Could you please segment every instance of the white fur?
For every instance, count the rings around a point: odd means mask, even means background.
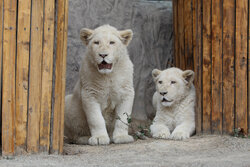
[[[119,31],[113,27],[105,25],[94,30],[86,29],[82,29],[80,33],[82,41],[87,45],[87,50],[85,55],[83,58],[80,73],[80,78],[74,89],[73,94],[66,96],[65,115],[65,136],[72,142],[80,144],[101,145],[105,145],[110,143],[110,139],[109,134],[111,134],[114,143],[124,143],[133,142],[134,140],[132,136],[128,135],[128,126],[121,122],[127,123],[127,115],[131,115],[134,97],[133,78],[133,65],[129,57],[127,50],[127,46],[132,38],[132,31],[130,30]],[[112,69],[99,69],[98,65],[104,60],[108,63],[112,63]],[[109,55],[103,59],[99,54],[105,54]],[[92,136],[89,138],[85,136]]]
[[[156,115],[153,121],[153,123],[150,127],[151,133],[154,138],[158,138],[179,140],[188,138],[194,133],[195,129],[195,110],[194,112],[195,104],[195,89],[193,84],[194,74],[192,70],[183,71],[177,68],[170,68],[162,71],[155,69],[152,73],[156,86],[156,91],[153,96],[153,105],[156,111]],[[162,101],[164,97],[168,101]]]

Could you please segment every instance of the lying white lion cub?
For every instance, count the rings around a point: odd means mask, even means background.
[[[105,25],[93,30],[83,28],[80,33],[81,40],[87,45],[87,50],[83,58],[80,73],[80,78],[74,89],[73,94],[66,96],[65,113],[65,135],[69,140],[71,142],[80,144],[101,145],[105,145],[110,143],[110,138],[108,133],[112,133],[112,138],[114,143],[124,143],[133,142],[134,140],[132,136],[128,135],[127,116],[131,114],[134,97],[133,78],[133,65],[129,57],[127,50],[127,46],[131,40],[133,35],[131,30],[118,31],[117,29],[108,25]]]
[[[170,68],[162,71],[155,69],[151,72],[156,85],[156,91],[153,97],[153,105],[156,110],[156,115],[154,119],[153,123],[150,127],[151,133],[154,138],[171,139],[179,140],[188,138],[194,133],[195,129],[195,113],[194,109],[195,105],[195,88],[193,84],[194,76],[194,72],[190,70],[183,71],[177,68]]]

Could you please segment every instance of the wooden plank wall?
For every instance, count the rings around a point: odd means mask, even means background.
[[[0,29],[0,109],[2,108],[2,95],[1,97],[2,93],[2,79],[1,81],[2,75],[2,47],[3,31],[3,24],[1,24]],[[3,1],[0,1],[0,23],[4,22],[3,21]],[[0,125],[2,125],[2,111],[0,110]],[[2,129],[0,126],[0,136],[2,136]],[[2,142],[2,138],[0,138],[0,146]]]
[[[181,2],[184,0],[175,0],[173,4],[174,34],[174,55],[176,66],[182,69],[194,69],[196,76],[195,84],[197,92],[196,119],[196,132],[210,133],[229,134],[233,133],[235,128],[241,128],[245,134],[249,131],[250,121],[249,104],[250,106],[249,89],[249,52],[250,48],[249,39],[249,35],[250,31],[249,24],[250,19],[249,14],[249,0],[198,0],[192,0]],[[189,39],[190,29],[192,27],[193,37],[191,41]],[[188,59],[193,58],[192,65]],[[192,51],[188,50],[192,44]],[[184,54],[181,48],[184,48]]]
[[[32,153],[42,152],[63,153],[63,148],[64,101],[65,91],[65,80],[66,58],[67,48],[68,0],[59,0],[53,1],[39,0],[35,1],[29,0],[5,0],[0,2],[0,21],[4,27],[0,27],[0,66],[3,71],[3,76],[0,84],[3,83],[2,100],[2,105],[1,109],[2,115],[2,155],[9,156],[25,152]],[[53,81],[56,84],[53,89]],[[55,147],[53,143],[57,143]],[[55,19],[59,20],[56,23]],[[55,61],[55,66],[52,65]]]

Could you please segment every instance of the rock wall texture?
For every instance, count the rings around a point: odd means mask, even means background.
[[[69,0],[69,14],[68,37],[68,55],[67,60],[66,93],[67,94],[71,93],[78,78],[78,74],[80,66],[81,58],[84,53],[86,48],[83,45],[79,37],[79,30],[84,27],[93,29],[104,24],[109,24],[121,30],[124,29],[132,29],[134,33],[134,37],[128,48],[132,62],[134,63],[134,76],[135,98],[132,116],[137,119],[144,120],[148,118],[152,119],[155,112],[152,107],[151,99],[155,89],[151,75],[151,71],[155,68],[164,69],[172,63],[172,1],[157,1],[135,0]]]

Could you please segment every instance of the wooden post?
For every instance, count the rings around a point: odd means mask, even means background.
[[[63,134],[64,112],[64,99],[65,93],[64,95],[65,87],[65,79],[66,61],[66,57],[67,51],[65,47],[66,46],[67,36],[67,25],[68,13],[67,15],[68,7],[67,8],[68,0],[58,0],[58,6],[61,6],[58,9],[57,22],[58,20],[57,27],[57,44],[56,61],[55,82],[55,92],[54,97],[55,95],[53,118],[53,128],[52,143],[51,152],[60,153],[62,153],[63,149],[62,147],[63,145]]]
[[[191,0],[184,0],[184,35],[184,50],[185,64],[185,69],[195,70],[194,69],[193,65],[194,67],[193,49],[192,47],[193,43],[192,39],[193,35],[192,32],[193,34],[192,27],[193,29],[192,20],[192,5],[193,1]]]
[[[40,151],[47,152],[49,151],[49,144],[50,126],[51,112],[51,108],[52,100],[51,102],[52,94],[52,88],[53,66],[53,60],[54,38],[54,17],[55,5],[55,1],[45,1],[44,12],[44,27],[43,48],[43,52],[42,59],[43,57],[42,66],[42,74],[41,107],[40,128]]]
[[[2,98],[2,112],[2,119],[4,120],[2,123],[2,155],[7,156],[13,155],[14,151],[14,132],[15,110],[15,70],[16,48],[16,11],[17,5],[16,0],[4,0],[4,15],[3,45],[3,81]]]
[[[235,48],[234,50],[235,42],[234,44],[235,38],[235,0],[228,0],[223,2],[223,55],[223,132],[228,133],[232,133],[234,126],[234,104],[235,100],[234,87],[234,68],[235,70],[234,63],[234,58]]]
[[[39,150],[39,132],[40,128],[39,127],[41,103],[41,71],[42,63],[43,31],[43,7],[44,1],[42,0],[38,0],[36,1],[32,1],[31,34],[30,62],[29,81],[29,97],[28,120],[28,126],[27,147],[27,151],[30,152],[38,152]]]
[[[202,130],[202,38],[201,34],[202,28],[202,0],[194,0],[195,10],[196,8],[195,16],[193,16],[195,19],[196,24],[195,25],[195,45],[194,50],[195,72],[195,76],[196,96],[197,100],[196,101],[195,115],[196,119],[196,133],[200,133]]]
[[[1,0],[0,3],[0,24],[1,22],[0,27],[0,125],[2,125],[2,96],[1,97],[2,93],[2,78],[1,80],[2,76],[2,57],[3,49],[2,51],[3,42],[2,44],[3,38],[3,0]],[[0,134],[2,137],[2,126],[0,128],[1,128],[0,130]],[[0,145],[2,142],[2,138],[1,136],[0,139]]]
[[[247,30],[248,22],[248,0],[242,0],[240,1],[236,1],[236,37],[235,64],[236,78],[235,82],[236,86],[236,117],[235,128],[242,128],[246,133],[247,131],[247,34],[248,28]]]
[[[18,23],[17,38],[17,42],[16,75],[16,109],[15,132],[15,145],[26,150],[27,123],[28,95],[28,79],[29,67],[30,33],[30,20],[31,4],[31,0],[19,0],[18,7]]]
[[[222,131],[222,11],[219,9],[222,9],[222,0],[212,0],[212,132],[219,133],[223,132]]]
[[[248,115],[248,134],[250,134],[250,24],[249,26],[250,20],[250,12],[249,14],[250,10],[250,1],[248,4],[248,12],[249,10],[248,15],[249,13],[248,17],[249,21],[248,19],[248,29],[249,27],[248,32],[248,60],[247,58],[248,62],[248,70],[247,68],[248,74],[247,74],[248,76],[248,105],[247,109]]]
[[[62,90],[61,107],[61,120],[59,140],[59,153],[63,153],[64,135],[64,116],[65,100],[65,96],[66,78],[66,70],[67,52],[67,46],[68,28],[68,5],[69,7],[68,1],[70,0],[65,0],[65,7],[64,14],[65,12],[64,23],[64,38],[63,45],[64,45],[63,49],[63,53],[62,70]]]
[[[203,123],[202,121],[203,127],[203,132],[207,133],[205,132],[211,133],[211,125],[212,101],[211,90],[212,86],[211,77],[212,73],[211,69],[212,57],[212,19],[211,15],[212,9],[212,0],[203,0],[203,50],[203,79],[202,77],[203,83]]]

